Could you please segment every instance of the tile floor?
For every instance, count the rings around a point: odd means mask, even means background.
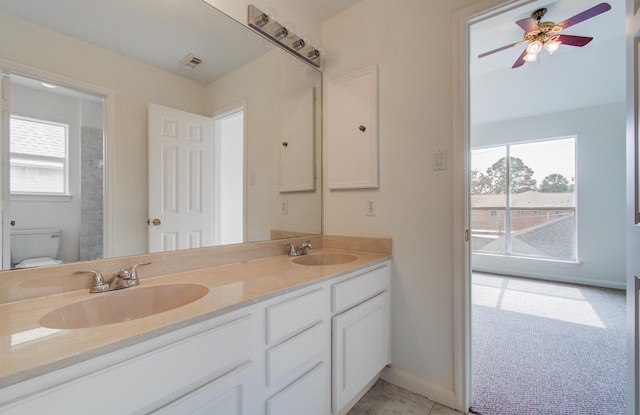
[[[402,414],[413,415],[461,415],[460,413],[438,404],[426,398],[382,380],[378,380],[371,390],[349,411],[347,415],[398,415]]]

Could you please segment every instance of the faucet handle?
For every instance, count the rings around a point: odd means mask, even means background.
[[[129,279],[133,280],[137,280],[138,279],[137,274],[137,268],[140,266],[150,265],[152,263],[150,262],[146,262],[142,263],[139,263],[132,266],[129,272]]]
[[[90,287],[90,292],[93,293],[104,292],[109,290],[109,284],[106,284],[102,275],[100,272],[93,270],[77,270],[72,274],[84,274],[88,273],[93,275],[92,285]]]

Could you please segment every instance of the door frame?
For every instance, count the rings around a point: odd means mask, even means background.
[[[1,212],[2,212],[0,224],[0,269],[9,269],[10,265],[10,236],[9,232],[2,232],[6,229],[10,229],[10,179],[9,175],[10,165],[10,153],[9,140],[3,139],[9,136],[10,112],[10,94],[11,90],[10,77],[4,70],[0,70],[0,104],[2,107],[0,111],[0,152],[1,156],[0,161],[0,184]]]
[[[454,318],[454,397],[456,409],[466,414],[471,404],[472,379],[471,337],[471,274],[470,221],[470,184],[469,180],[470,164],[470,105],[469,54],[469,28],[473,24],[535,1],[536,0],[481,0],[454,13],[453,30],[453,71],[453,181],[459,185],[454,188],[453,211],[454,220],[453,228]]]
[[[211,117],[214,123],[219,119],[239,111],[243,111],[243,177],[242,181],[243,185],[243,210],[242,214],[243,226],[243,242],[246,242],[248,238],[248,226],[247,222],[248,208],[248,177],[249,173],[247,168],[248,164],[248,101],[245,99],[219,109],[213,111]],[[214,176],[214,197],[215,197],[213,210],[214,218],[214,234],[217,233],[220,214],[219,215],[218,195],[219,189],[217,185],[218,178]],[[218,138],[215,133],[214,127],[214,161],[219,156],[216,152]]]
[[[482,0],[454,13],[453,30],[453,67],[454,71],[453,82],[453,179],[458,185],[454,190],[453,257],[454,285],[454,396],[456,408],[466,414],[471,404],[471,263],[470,230],[470,186],[469,179],[470,167],[469,106],[470,102],[469,87],[469,27],[473,24],[496,15],[533,2],[535,0]],[[640,371],[637,366],[640,359],[640,346],[635,338],[640,324],[636,319],[638,309],[636,289],[640,289],[640,280],[628,277],[627,292],[628,313],[627,392],[627,414],[635,414],[640,408],[638,389],[640,385]],[[633,149],[628,157],[633,162],[633,166],[628,168],[634,174],[638,174],[636,155],[636,139],[637,109],[632,108],[628,110],[628,149]],[[640,0],[626,0],[628,29],[640,37],[640,18],[634,17],[636,6],[640,7]],[[629,53],[636,57],[636,61],[627,63],[627,85],[636,85],[637,80],[633,73],[638,70],[638,58],[640,42],[637,38],[633,45],[628,45]],[[636,86],[628,100],[628,107],[636,105],[640,100]]]
[[[115,174],[116,170],[111,164],[117,160],[116,147],[116,91],[107,88],[41,69],[0,58],[0,70],[9,75],[13,74],[51,82],[94,95],[102,96],[104,100],[103,108],[104,114],[104,152],[103,215],[103,257],[108,258],[112,257],[118,237],[115,225],[116,221],[116,212],[115,207],[117,186]],[[7,227],[3,226],[0,231],[4,238],[5,234],[1,231]],[[6,239],[8,244],[9,237],[7,232]]]
[[[640,120],[638,114],[640,106],[639,76],[640,42],[640,0],[626,0],[626,48],[627,64],[626,68],[627,100],[627,256],[627,411],[629,415],[640,413],[640,341],[637,336],[640,331],[640,275],[639,262],[636,258],[637,248],[640,243],[640,161],[639,146],[640,138],[638,134]]]

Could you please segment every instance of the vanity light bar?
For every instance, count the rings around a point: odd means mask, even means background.
[[[268,38],[278,45],[304,61],[317,68],[321,68],[321,59],[320,52],[314,47],[298,36],[291,32],[285,27],[270,17],[265,13],[250,3],[248,7],[248,26],[260,34]]]

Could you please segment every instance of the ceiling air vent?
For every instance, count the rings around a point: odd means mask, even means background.
[[[181,60],[181,64],[192,69],[196,67],[205,62],[205,60],[197,57],[193,54],[189,54]]]

